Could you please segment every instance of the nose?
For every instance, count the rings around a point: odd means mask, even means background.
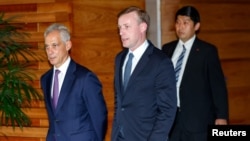
[[[51,47],[47,47],[46,50],[46,51],[48,55],[52,53],[53,52]]]
[[[123,35],[124,33],[124,29],[125,28],[121,27],[119,29],[119,35]]]
[[[123,33],[121,29],[119,29],[119,35],[122,35]]]

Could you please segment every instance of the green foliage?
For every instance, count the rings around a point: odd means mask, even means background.
[[[23,126],[30,126],[31,122],[28,116],[24,113],[22,109],[23,107],[27,108],[31,106],[31,100],[41,100],[42,98],[41,94],[32,86],[32,82],[34,81],[35,75],[29,71],[28,67],[31,63],[30,58],[36,60],[38,56],[31,50],[31,46],[25,43],[25,39],[30,35],[22,31],[22,27],[11,23],[11,18],[7,19],[4,19],[4,15],[2,12],[0,15],[0,119],[0,126],[4,125],[8,126],[11,125],[13,129],[17,126],[21,128],[21,130]]]

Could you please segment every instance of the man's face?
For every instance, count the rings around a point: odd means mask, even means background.
[[[191,18],[187,16],[183,16],[179,15],[177,18],[175,25],[176,33],[179,38],[180,39],[184,42],[185,42],[194,36],[196,31],[199,29],[200,23],[197,23],[195,26],[194,23],[191,19]]]
[[[45,37],[45,47],[48,59],[51,64],[58,68],[59,67],[65,62],[68,56],[68,52],[71,47],[71,43],[72,42],[68,41],[65,43],[61,40],[60,33],[58,31],[54,31],[50,33]]]
[[[145,35],[145,29],[144,29],[146,24],[140,22],[138,16],[135,12],[130,12],[132,13],[125,14],[119,17],[118,21],[119,35],[120,35],[123,47],[128,48],[129,48],[132,50],[136,49],[139,45],[140,46],[145,39],[143,35],[144,33]]]

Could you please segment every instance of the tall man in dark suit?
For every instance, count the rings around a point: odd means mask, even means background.
[[[165,54],[146,39],[146,34],[149,24],[149,16],[145,11],[136,7],[129,7],[118,14],[118,26],[122,44],[125,49],[116,56],[115,63],[115,76],[114,80],[115,84],[115,110],[113,123],[111,141],[167,141],[169,132],[172,126],[175,116],[177,107],[176,106],[176,92],[174,72],[173,66],[171,61]],[[125,75],[125,64],[127,64],[129,54],[133,54],[129,80],[125,85],[127,79]]]
[[[179,77],[177,78],[177,88],[178,108],[175,122],[171,131],[170,137],[170,141],[207,141],[207,129],[208,125],[226,125],[228,120],[228,103],[227,90],[225,80],[220,63],[217,50],[215,46],[197,38],[196,33],[199,29],[200,25],[200,17],[198,12],[193,6],[185,6],[177,11],[175,18],[176,23],[175,24],[176,33],[179,39],[163,45],[162,50],[171,58]],[[178,62],[180,54],[185,49],[185,54],[183,58],[182,64]]]
[[[41,84],[43,92],[49,120],[49,129],[47,134],[46,141],[103,141],[106,133],[107,117],[107,111],[106,106],[102,92],[102,85],[95,74],[85,67],[80,65],[73,61],[69,55],[69,51],[71,48],[72,44],[70,40],[70,34],[68,30],[64,25],[58,24],[53,24],[47,28],[44,34],[45,40],[45,48],[49,62],[54,66],[41,77]],[[59,72],[58,78],[56,77],[55,72]],[[54,90],[59,90],[59,92],[54,92]],[[60,81],[58,84],[56,80]],[[58,100],[55,98],[58,97]]]

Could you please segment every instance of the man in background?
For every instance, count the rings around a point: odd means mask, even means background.
[[[217,49],[215,46],[199,39],[196,34],[200,27],[200,17],[197,9],[191,6],[185,6],[177,11],[175,18],[175,27],[177,38],[179,39],[163,45],[162,50],[164,52],[171,58],[175,68],[176,76],[177,97],[178,101],[177,103],[178,108],[174,125],[170,134],[170,141],[207,141],[207,133],[208,125],[226,125],[228,121],[228,99],[225,78],[221,67]]]

